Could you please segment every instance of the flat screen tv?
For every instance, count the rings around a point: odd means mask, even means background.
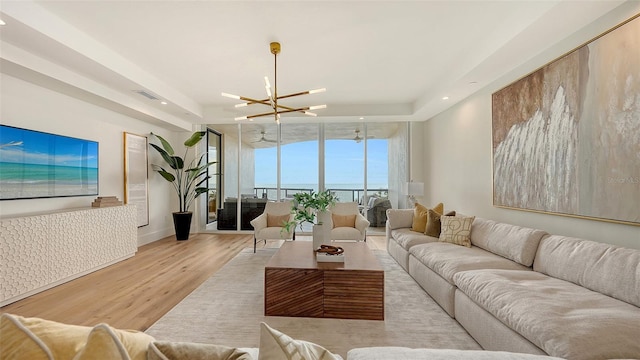
[[[83,196],[98,195],[98,142],[47,133],[4,125],[0,125],[0,200],[7,200],[58,197]]]

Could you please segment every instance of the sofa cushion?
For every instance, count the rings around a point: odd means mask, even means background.
[[[253,358],[249,353],[237,348],[219,345],[182,342],[157,341],[150,344],[148,350],[148,355],[147,360],[253,360]]]
[[[294,339],[283,333],[270,327],[265,323],[261,323],[259,355],[258,360],[302,360],[306,359],[327,360],[342,360],[341,356],[333,354],[321,346],[310,342]]]
[[[561,360],[559,358],[537,355],[496,351],[466,350],[442,349],[429,349],[423,348],[419,349],[415,349],[403,347],[368,347],[366,348],[354,348],[347,353],[347,360],[452,360],[457,359],[482,360]]]
[[[552,356],[576,359],[640,358],[640,309],[632,305],[568,282],[532,271],[492,270],[476,270],[457,273],[454,277],[455,285],[472,300],[506,325]]]
[[[471,235],[471,243],[474,245],[502,256],[517,262],[526,266],[532,266],[535,255],[540,241],[548,233],[540,230],[502,223],[480,218],[476,218],[472,224]]]
[[[440,242],[432,242],[413,246],[409,250],[410,254],[423,264],[438,274],[450,283],[454,284],[453,276],[457,273],[463,271],[479,269],[499,269],[522,270],[530,270],[529,268],[512,261],[489,252],[477,247],[468,248],[448,243]]]
[[[387,225],[390,229],[411,228],[413,220],[413,209],[386,209],[387,221]]]
[[[617,247],[612,245],[557,235],[553,235],[542,239],[534,263],[534,270],[565,280],[629,303],[640,307],[640,250]]]
[[[408,251],[413,245],[428,243],[433,242],[437,242],[439,238],[429,236],[422,234],[414,232],[407,228],[400,228],[402,229],[392,230],[391,234],[396,243],[406,250]]]
[[[362,234],[357,228],[353,227],[339,227],[331,229],[331,236],[330,234],[332,240],[349,240],[362,239]]]

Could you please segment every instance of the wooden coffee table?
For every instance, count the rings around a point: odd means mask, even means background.
[[[316,262],[311,241],[293,241],[284,243],[265,266],[265,316],[319,317],[353,319],[384,320],[384,271],[373,253],[365,242],[351,243],[346,241],[334,244],[345,249],[345,263]]]

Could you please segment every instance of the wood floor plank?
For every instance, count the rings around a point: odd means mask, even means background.
[[[253,247],[253,236],[245,234],[193,234],[188,241],[176,241],[173,236],[140,247],[135,256],[131,258],[45,291],[0,308],[0,312],[5,312],[28,317],[37,317],[70,324],[92,326],[103,322],[117,328],[139,330],[144,331],[246,247]],[[385,236],[367,236],[367,244],[374,249],[386,249]],[[281,241],[269,241],[258,245],[264,247],[280,247]]]

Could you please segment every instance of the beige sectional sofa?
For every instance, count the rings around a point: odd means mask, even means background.
[[[640,358],[640,250],[628,249],[586,240],[548,234],[541,230],[526,228],[479,218],[474,219],[471,230],[471,248],[442,242],[437,238],[411,231],[413,210],[388,210],[386,232],[389,253],[444,310],[458,321],[484,349],[537,354],[542,354],[571,359],[591,359]]]

